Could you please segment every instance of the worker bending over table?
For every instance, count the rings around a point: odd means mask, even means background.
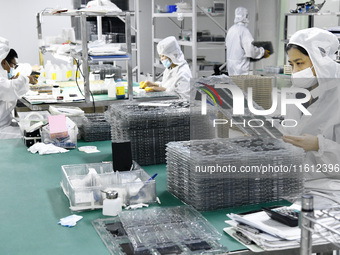
[[[8,40],[4,38],[0,37],[0,57],[2,70],[0,70],[0,88],[1,92],[0,97],[0,139],[20,138],[21,136],[20,130],[16,122],[13,122],[13,117],[12,112],[17,104],[17,100],[23,96],[29,89],[29,83],[33,84],[37,84],[37,78],[34,76],[25,76],[18,73],[15,76],[14,70],[17,65],[16,59],[18,56],[14,49],[10,49]]]
[[[146,81],[141,84],[141,88],[144,88],[146,92],[154,92],[161,91],[176,92],[181,99],[189,100],[190,96],[190,80],[192,76],[189,66],[187,62],[184,58],[184,56],[176,39],[174,36],[170,36],[158,42],[157,49],[161,61],[164,67],[166,68],[163,74],[163,79],[161,83],[157,83],[149,81]]]

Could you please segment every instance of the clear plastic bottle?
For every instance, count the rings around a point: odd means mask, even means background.
[[[100,80],[100,70],[97,70],[93,72],[94,78],[94,80]]]
[[[52,80],[51,73],[53,66],[50,60],[48,60],[45,66],[45,76],[46,80]]]
[[[72,76],[72,80],[76,80],[76,77],[78,81],[81,80],[80,73],[79,69],[81,68],[80,66],[78,70],[77,65],[73,65]]]
[[[60,95],[60,88],[58,84],[54,84],[56,85],[53,85],[52,90],[52,94],[55,98],[56,97]]]
[[[117,216],[120,211],[121,213],[122,209],[122,198],[118,197],[118,192],[113,190],[111,191],[104,192],[106,193],[106,199],[103,200],[103,209],[102,211],[103,215],[112,216]]]
[[[68,80],[67,77],[68,68],[67,67],[65,64],[62,64],[61,67],[61,81],[66,81]]]
[[[67,70],[67,74],[66,75],[67,81],[72,80],[72,66],[68,63],[66,66]]]
[[[62,73],[62,69],[59,65],[55,65],[56,75],[56,81],[61,81],[63,80]]]
[[[104,83],[104,87],[107,91],[108,89],[108,84],[110,83],[110,79],[111,77],[110,76],[112,75],[107,75],[109,74],[105,75]]]
[[[113,75],[106,75],[105,80],[104,82],[108,92],[108,97],[112,98],[116,97],[116,84],[113,77],[115,76]]]
[[[118,79],[117,81],[116,88],[116,98],[119,99],[124,99],[125,97],[125,87],[122,81],[120,80],[122,79]]]
[[[56,81],[57,79],[57,66],[56,65],[52,65],[51,70],[50,68],[50,72],[51,80],[52,80]]]
[[[71,80],[75,81],[76,77],[76,73],[77,67],[76,65],[72,65],[72,67]]]
[[[95,80],[94,75],[93,71],[92,73],[91,71],[89,74],[89,79],[90,81],[94,81]]]
[[[41,66],[40,71],[39,69],[40,74],[38,78],[38,84],[41,84],[45,82],[46,80],[46,72],[44,68],[44,67]]]

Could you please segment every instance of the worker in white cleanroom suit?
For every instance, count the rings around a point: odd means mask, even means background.
[[[158,91],[163,91],[176,92],[181,99],[189,100],[190,96],[190,80],[192,77],[191,71],[188,64],[184,58],[184,56],[176,39],[174,36],[170,36],[158,42],[157,49],[161,61],[163,65],[166,69],[163,73],[163,78],[161,83],[154,83],[149,81],[145,82],[144,86],[147,92]]]
[[[302,88],[310,90],[312,96],[305,106],[312,115],[304,115],[296,106],[292,105],[287,109],[286,119],[293,119],[298,123],[296,127],[285,127],[283,140],[294,145],[302,148],[306,151],[305,166],[307,180],[305,187],[309,189],[322,191],[337,190],[340,192],[340,87],[340,65],[333,60],[334,53],[338,50],[339,42],[336,36],[329,32],[318,28],[311,28],[298,31],[292,36],[287,47],[287,51],[289,62],[292,67],[292,87]]]
[[[248,28],[247,27],[249,22],[248,15],[248,10],[243,7],[239,7],[235,9],[235,14],[234,25],[228,30],[226,38],[227,58],[227,69],[229,75],[245,75],[249,74],[250,64],[250,58],[255,59],[259,59],[263,57],[269,57],[269,51],[267,51],[262,47],[257,47],[252,44],[254,40]]]
[[[14,75],[13,70],[16,64],[15,59],[11,59],[10,61],[5,60],[10,51],[9,44],[7,39],[0,37],[0,60],[1,61],[0,80],[0,139],[18,138],[21,137],[20,131],[19,127],[12,122],[12,112],[16,105],[18,99],[26,93],[29,89],[29,82],[36,83],[33,77],[28,77],[21,75]]]

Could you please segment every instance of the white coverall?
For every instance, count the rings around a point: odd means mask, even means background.
[[[171,36],[164,39],[158,43],[157,48],[158,54],[167,56],[172,62],[178,66],[171,68],[167,68],[164,72],[162,81],[159,85],[162,87],[166,88],[166,91],[175,92],[182,98],[180,99],[189,100],[190,98],[190,80],[192,77],[191,71],[188,64],[184,58],[184,56],[177,41],[175,37]]]
[[[239,7],[235,9],[235,14],[234,25],[228,30],[226,38],[227,56],[227,67],[229,76],[234,75],[245,75],[249,74],[250,64],[250,58],[257,59],[261,59],[264,55],[265,51],[263,47],[257,47],[252,44],[254,40],[247,26],[249,22],[248,17],[248,10],[243,7]]]
[[[289,44],[293,44],[301,46],[307,51],[315,70],[319,86],[311,91],[313,98],[319,98],[306,109],[312,114],[311,116],[303,115],[299,109],[293,105],[287,109],[286,119],[293,119],[297,121],[298,125],[292,128],[285,128],[285,134],[296,135],[310,134],[318,137],[319,147],[319,151],[308,151],[306,154],[305,165],[311,169],[314,164],[314,172],[309,171],[306,175],[308,181],[306,182],[305,187],[313,190],[330,192],[332,190],[338,190],[340,193],[340,86],[340,65],[332,60],[332,56],[338,48],[339,43],[337,37],[327,31],[318,28],[302,29],[295,33],[290,39]],[[316,169],[326,163],[327,172],[316,172]],[[338,168],[338,171],[330,171],[330,168]]]
[[[15,107],[18,99],[26,93],[29,89],[29,78],[21,75],[16,79],[9,80],[8,78],[7,71],[1,68],[0,73],[0,128],[0,139],[19,138],[21,137],[20,130],[18,126],[11,126],[12,118],[12,111]],[[4,38],[0,38],[0,61],[2,61],[7,55],[9,51],[8,41]]]

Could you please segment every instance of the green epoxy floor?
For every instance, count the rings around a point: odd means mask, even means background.
[[[84,217],[74,228],[68,228],[57,225],[58,220],[71,214],[69,203],[60,186],[62,165],[92,163],[96,163],[104,161],[111,161],[111,141],[87,143],[78,141],[78,146],[91,145],[96,145],[101,153],[86,154],[75,149],[63,154],[39,155],[28,152],[21,139],[11,139],[9,140],[0,140],[0,215],[1,219],[0,244],[0,255],[19,255],[23,254],[36,255],[70,255],[75,254],[90,255],[97,254],[104,255],[109,253],[102,241],[91,224],[93,220],[106,217],[98,210],[76,213]],[[237,213],[260,208],[260,205],[240,208],[219,210],[211,212],[201,212],[205,217],[215,226],[222,235],[221,243],[233,251],[245,248],[222,231],[228,225],[223,222],[227,219],[226,213],[233,212]],[[142,167],[151,175],[158,173],[156,179],[157,193],[162,203],[161,206],[177,206],[183,203],[166,191],[166,165],[155,165]]]

